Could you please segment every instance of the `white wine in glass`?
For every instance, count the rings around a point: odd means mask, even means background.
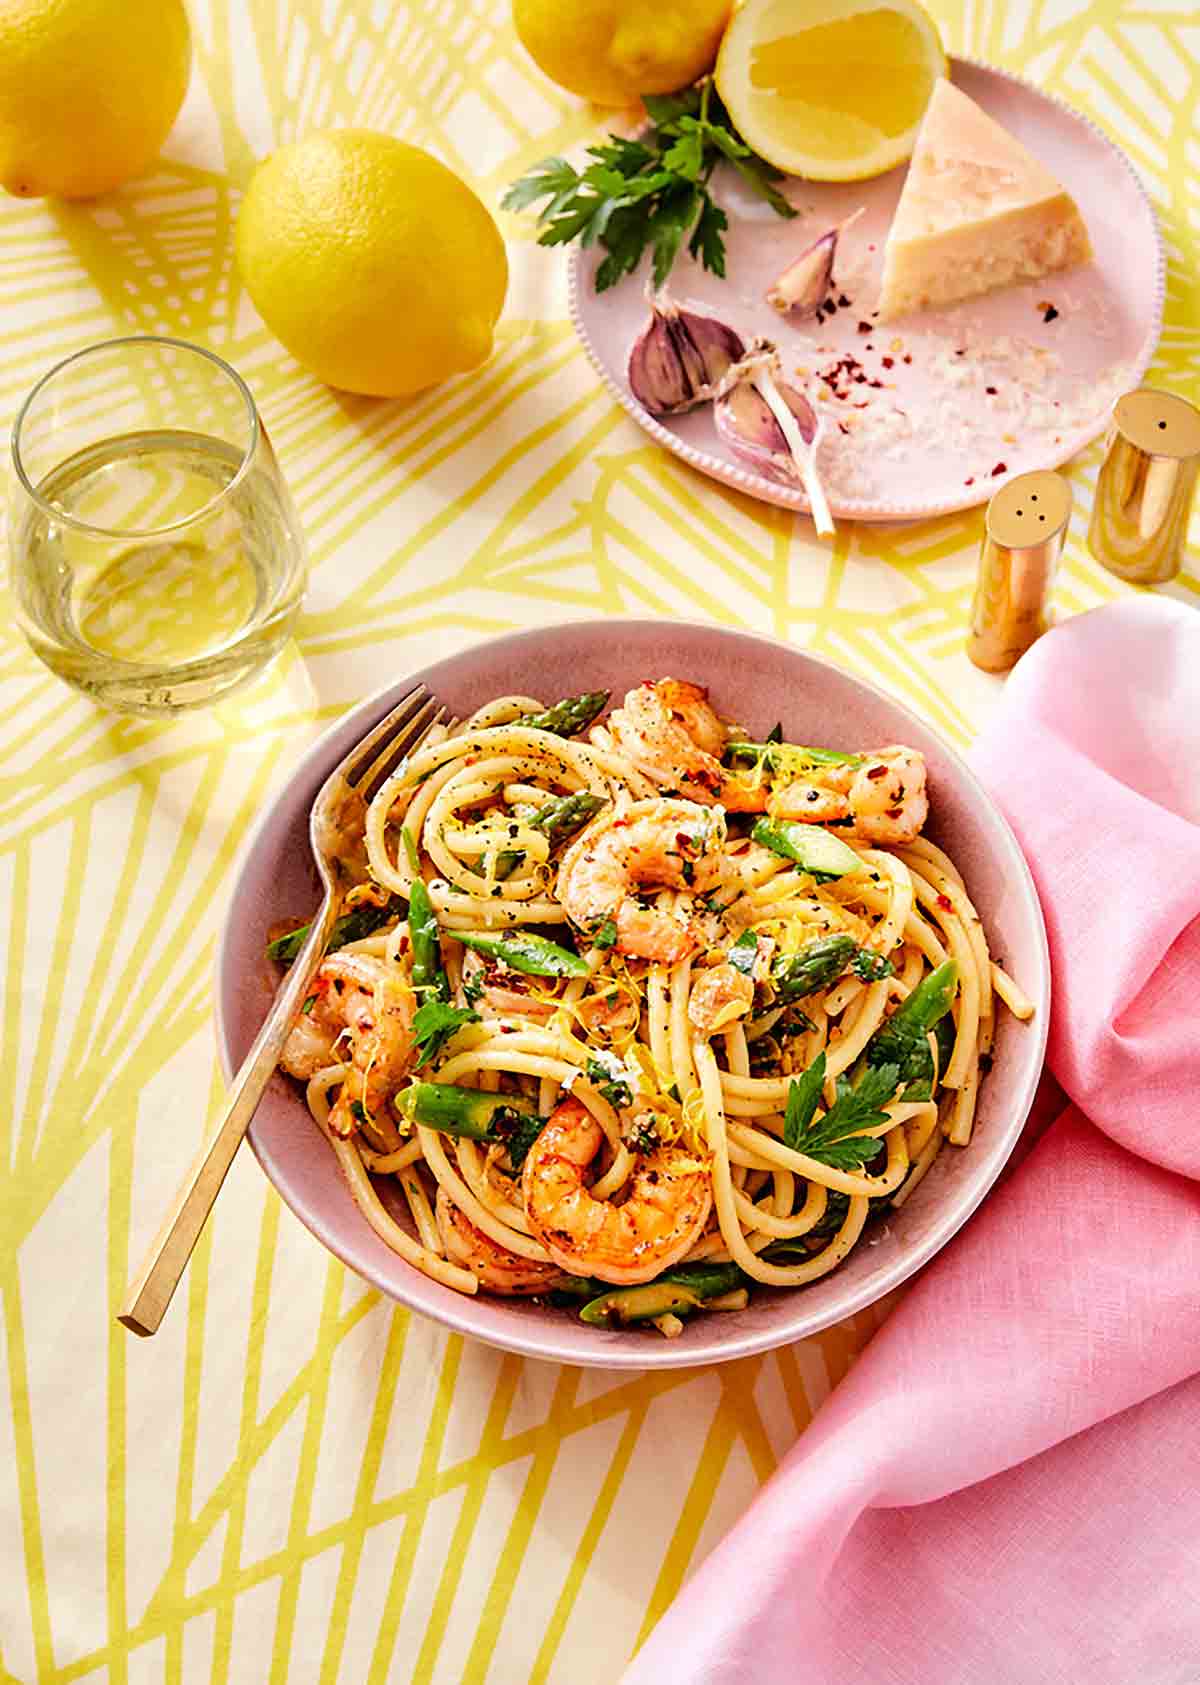
[[[109,706],[128,713],[163,714],[214,701],[257,674],[286,642],[301,604],[308,569],[297,519],[250,392],[232,368],[210,352],[168,338],[137,337],[94,346],[59,364],[33,389],[12,431],[14,474],[9,529],[12,573],[19,623],[33,650],[55,673]]]

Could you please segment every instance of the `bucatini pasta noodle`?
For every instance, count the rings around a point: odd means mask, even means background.
[[[351,849],[335,942],[290,1035],[282,1066],[298,1079],[367,1220],[411,1265],[452,1288],[559,1302],[595,1324],[656,1327],[670,1337],[698,1310],[740,1311],[757,1285],[797,1289],[839,1267],[876,1214],[903,1205],[946,1143],[966,1148],[999,1006],[1024,1019],[1033,1007],[989,955],[985,932],[954,863],[922,835],[928,812],[924,759],[901,744],[851,751],[754,740],[719,716],[700,685],[667,677],[635,687],[610,714],[605,692],[544,706],[533,697],[501,697],[411,757],[380,789],[366,810],[364,847]],[[392,1178],[412,1221],[402,1225],[380,1198],[381,1179]],[[300,938],[288,930],[269,950],[286,965]]]

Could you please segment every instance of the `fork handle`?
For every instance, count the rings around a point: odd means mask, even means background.
[[[156,1332],[262,1096],[278,1064],[287,1036],[325,953],[335,918],[335,898],[327,894],[298,954],[281,985],[269,1015],[235,1077],[219,1122],[182,1182],[161,1227],[129,1289],[117,1320],[134,1333],[146,1337]]]

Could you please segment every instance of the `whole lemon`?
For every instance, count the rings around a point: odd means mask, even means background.
[[[265,322],[299,362],[324,383],[352,392],[380,396],[405,395],[475,367],[487,359],[506,292],[508,271],[504,243],[488,210],[465,183],[427,152],[381,133],[352,129],[324,132],[277,151],[256,168],[237,219],[236,250],[241,277]]]
[[[0,185],[18,197],[87,198],[110,190],[143,171],[160,149],[182,104],[190,74],[191,38],[183,0],[0,0]]]
[[[576,0],[568,7],[559,0],[513,0],[513,22],[521,42],[545,74],[567,90],[602,105],[634,105],[641,94],[670,93],[689,85],[712,66],[732,8],[732,0]]]

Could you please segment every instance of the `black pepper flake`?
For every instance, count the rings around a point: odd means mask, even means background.
[[[873,330],[873,326],[871,322],[860,320],[857,325],[857,333],[864,335],[868,334]]]
[[[844,309],[849,307],[851,302],[845,294],[839,294],[837,301],[839,307]]]
[[[1045,310],[1043,316],[1043,321],[1048,324],[1059,317],[1059,311],[1052,305],[1048,305]]]
[[[824,301],[823,307],[827,312],[831,314],[835,313],[838,307],[833,297],[829,296]]]
[[[1007,465],[1002,461],[995,465],[991,472],[992,478],[1005,473],[1007,470]]]
[[[955,352],[955,356],[961,357],[966,354],[965,348],[957,348]]]
[[[998,395],[998,389],[994,386],[986,386],[985,391],[986,395]]]

